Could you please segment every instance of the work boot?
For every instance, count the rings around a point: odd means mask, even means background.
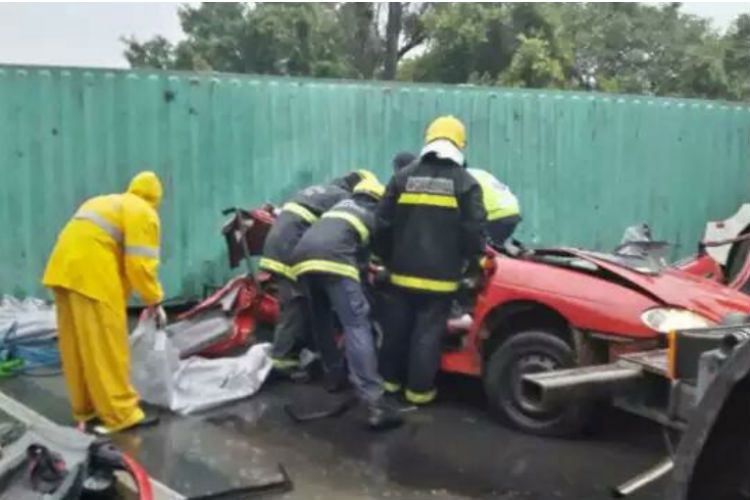
[[[102,425],[101,420],[97,417],[93,417],[93,418],[83,421],[77,423],[76,428],[78,431],[86,433],[94,433],[96,428]]]
[[[100,435],[109,435],[145,427],[154,426],[160,422],[159,414],[153,411],[144,409],[144,418],[131,426],[117,430],[113,430],[103,425],[98,425],[93,428],[93,432]]]
[[[300,368],[300,363],[296,356],[284,357],[275,357],[271,356],[272,365],[272,369],[270,373],[270,379],[291,379],[293,374]]]
[[[402,393],[386,393],[384,397],[390,407],[396,409],[400,413],[405,413],[418,410],[417,406],[407,401],[404,397]]]
[[[391,405],[385,397],[381,397],[380,399],[368,405],[368,411],[367,424],[370,429],[376,431],[382,431],[392,429],[403,425],[403,418],[399,410]]]
[[[308,383],[312,380],[312,376],[309,371],[304,368],[299,367],[285,368],[278,368],[274,367],[269,374],[267,381],[269,382],[284,381],[291,381],[297,383]]]
[[[428,390],[430,391],[417,392],[407,389],[404,394],[404,395],[406,401],[419,407],[428,405],[432,403],[436,399],[437,393],[436,389]]]

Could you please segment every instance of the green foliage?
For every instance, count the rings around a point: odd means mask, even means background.
[[[726,49],[723,62],[730,82],[731,92],[734,98],[745,100],[750,100],[750,14],[742,14],[737,18],[728,32],[726,38]]]
[[[187,39],[173,45],[160,36],[143,42],[124,38],[125,56],[133,67],[202,70],[288,75],[420,81],[541,88],[565,88],[643,94],[750,100],[750,13],[739,16],[724,36],[712,29],[707,20],[682,13],[680,4],[606,3],[463,3],[355,3],[321,4],[234,3],[187,5],[180,8],[180,20]]]
[[[135,39],[131,37],[124,37],[120,40],[126,45],[125,54],[126,58],[133,67],[168,68],[174,66],[174,48],[170,42],[161,36],[157,36],[152,39],[141,44]]]
[[[335,7],[329,4],[292,4],[260,3],[255,6],[241,3],[204,3],[197,7],[187,5],[180,8],[179,16],[186,39],[172,47],[160,37],[141,43],[133,39],[126,39],[127,48],[125,54],[131,65],[168,69],[209,70],[229,72],[248,72],[281,75],[302,75],[336,77],[352,76],[354,70],[346,64],[343,51],[344,39],[342,27],[336,18]]]
[[[624,92],[642,94],[718,97],[726,85],[726,76],[722,70],[720,37],[710,29],[706,21],[680,12],[677,4],[662,6],[639,4],[620,4],[598,3],[572,7],[564,16],[562,36],[570,39],[575,49],[574,71],[580,77],[590,75]],[[718,64],[713,64],[711,58],[718,58]]]
[[[325,77],[371,78],[380,76],[386,57],[398,60],[422,41],[421,13],[428,5],[401,6],[397,23],[386,33],[381,21],[386,4],[362,3],[333,4],[321,3],[203,3],[198,6],[185,5],[180,8],[179,17],[186,38],[173,47],[160,36],[142,43],[130,37],[122,40],[126,45],[125,55],[131,66],[164,69],[208,70],[230,72]],[[396,40],[387,56],[385,48],[389,37]]]
[[[510,62],[517,42],[511,26],[512,22],[509,5],[489,3],[484,4],[468,3],[442,4],[437,5],[425,13],[424,25],[429,43],[427,51],[413,63],[413,79],[424,81],[437,81],[449,83],[460,83],[469,81],[472,77],[483,79],[496,80],[501,72]]]
[[[499,83],[507,86],[543,88],[564,88],[566,83],[562,65],[558,59],[554,58],[547,40],[534,37],[527,37],[522,34],[519,38],[520,44],[514,55],[508,68],[500,77]]]

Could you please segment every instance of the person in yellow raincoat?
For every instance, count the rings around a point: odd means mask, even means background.
[[[158,278],[160,222],[157,210],[162,197],[162,186],[154,172],[141,172],[132,179],[127,192],[94,197],[83,203],[61,232],[47,264],[42,283],[53,290],[55,300],[63,371],[75,420],[83,424],[100,420],[104,432],[114,432],[156,421],[153,417],[146,417],[139,404],[139,397],[129,378],[130,365],[126,311],[127,301],[132,288],[162,321],[166,318],[160,304],[163,299],[163,292]]]

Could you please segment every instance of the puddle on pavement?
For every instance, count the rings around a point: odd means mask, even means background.
[[[602,499],[608,495],[608,488],[656,461],[660,448],[647,444],[661,437],[651,429],[615,417],[611,426],[625,426],[621,433],[610,429],[595,438],[574,441],[544,439],[515,433],[491,421],[484,412],[475,385],[461,381],[447,389],[461,397],[445,400],[435,407],[409,414],[407,424],[399,430],[377,434],[364,429],[357,408],[340,417],[302,424],[293,423],[283,410],[283,405],[291,401],[315,401],[327,396],[320,387],[280,383],[268,385],[257,396],[207,412],[199,416],[184,417],[166,416],[158,426],[117,436],[120,446],[134,453],[154,477],[174,489],[193,495],[254,484],[264,484],[282,479],[278,467],[282,463],[294,483],[294,491],[271,496],[286,499],[368,499],[372,498],[435,499],[491,498],[505,500]],[[59,381],[44,379],[17,379],[0,384],[0,389],[58,422],[69,423],[68,410]],[[647,494],[635,497],[640,500],[656,500],[660,496]]]

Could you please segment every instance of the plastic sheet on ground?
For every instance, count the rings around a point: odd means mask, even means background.
[[[56,317],[54,307],[37,298],[27,298],[22,300],[6,295],[0,301],[0,339],[12,331],[15,341],[38,340],[47,340],[56,337],[57,333]]]
[[[236,357],[209,359],[196,356],[180,360],[178,351],[164,331],[157,328],[153,319],[142,319],[131,336],[131,378],[143,401],[186,415],[215,407],[228,402],[248,397],[258,391],[271,370],[270,344],[259,344],[252,347],[244,354]]]

